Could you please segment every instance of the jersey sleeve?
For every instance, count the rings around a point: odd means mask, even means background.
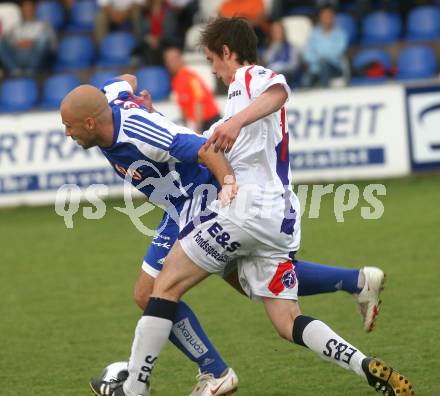
[[[177,159],[181,162],[190,163],[198,163],[198,153],[201,147],[207,140],[206,138],[195,133],[179,133],[176,134],[170,147],[170,155]]]
[[[212,124],[208,130],[204,131],[203,132],[203,136],[207,138],[211,137],[216,127],[225,122],[226,120],[223,118],[221,118],[221,119]]]
[[[175,161],[187,163],[198,163],[198,152],[201,146],[206,142],[206,138],[199,135],[187,128],[176,125],[169,120],[157,114],[149,114],[148,117],[138,114],[133,114],[125,119],[122,129],[123,137],[120,136],[120,141],[127,141],[132,144],[148,159],[158,162],[162,162]]]
[[[113,79],[105,82],[101,89],[101,90],[105,95],[109,104],[118,98],[126,100],[133,94],[133,90],[131,86],[127,81],[117,79]]]
[[[290,88],[287,83],[284,75],[275,73],[276,72],[261,66],[253,65],[246,68],[239,69],[236,74],[235,78],[244,88],[245,86],[246,95],[252,100],[258,97],[270,87],[279,84],[283,86],[289,97],[291,93]]]

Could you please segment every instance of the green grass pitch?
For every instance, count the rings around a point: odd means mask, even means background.
[[[150,241],[136,230],[127,217],[110,207],[121,205],[120,201],[109,201],[106,216],[101,220],[85,220],[80,214],[74,215],[74,228],[69,231],[52,207],[4,209],[0,211],[0,396],[89,395],[88,380],[100,372],[110,362],[127,359],[135,326],[140,313],[133,302],[133,287],[143,255]],[[302,248],[298,257],[318,262],[354,267],[379,264],[388,274],[381,315],[376,330],[367,336],[363,333],[353,298],[344,292],[304,298],[300,302],[303,312],[323,320],[367,354],[380,356],[410,377],[418,396],[440,396],[440,317],[440,176],[429,176],[386,181],[387,195],[384,199],[385,215],[379,220],[362,220],[359,207],[347,214],[345,223],[336,223],[333,213],[333,199],[328,196],[324,198],[319,219],[303,219]],[[239,394],[245,396],[370,395],[375,392],[353,374],[323,361],[307,350],[290,344],[278,338],[265,316],[261,305],[247,300],[217,278],[212,277],[191,291],[186,297],[227,362],[236,370],[240,378]],[[160,359],[153,377],[153,396],[178,396],[189,395],[197,368],[169,343]],[[158,221],[160,212],[148,218],[152,225]]]

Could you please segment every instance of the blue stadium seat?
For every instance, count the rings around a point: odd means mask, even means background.
[[[105,70],[101,71],[97,71],[91,76],[88,83],[96,87],[100,88],[103,86],[105,82],[119,75],[120,74],[118,71],[114,70]]]
[[[162,100],[167,99],[170,93],[170,77],[167,71],[163,67],[153,66],[151,67],[147,67],[140,69],[136,72],[136,76],[138,81],[138,90],[147,89],[150,93],[152,97],[153,101]]]
[[[384,83],[388,81],[387,77],[375,77],[377,78],[360,77],[355,76],[351,78],[350,83],[351,86],[360,86],[375,85]]]
[[[67,25],[66,30],[70,32],[89,32],[93,31],[95,22],[95,16],[98,8],[95,0],[76,0],[73,5],[70,12]]]
[[[55,65],[55,70],[62,71],[73,69],[83,69],[89,67],[93,60],[95,52],[92,40],[88,36],[79,35],[75,36],[67,36],[62,39],[58,47]]]
[[[9,112],[13,112],[26,111],[32,108],[37,103],[38,95],[37,83],[33,79],[25,78],[20,78],[18,79],[5,79],[1,87],[0,94],[0,111]]]
[[[62,100],[68,92],[80,84],[79,80],[75,75],[69,74],[59,74],[48,78],[45,82],[43,88],[43,96],[41,106],[43,108],[58,108]]]
[[[394,13],[389,13],[381,11],[377,11],[367,15],[363,22],[362,31],[362,40],[363,44],[388,44],[397,42],[399,39],[401,31],[401,20],[399,15]]]
[[[411,10],[408,16],[406,38],[410,40],[432,40],[440,38],[440,8],[433,6],[421,6],[423,7],[418,7]]]
[[[36,19],[47,22],[57,31],[63,27],[64,23],[64,10],[62,5],[60,2],[47,0],[48,1],[38,1],[36,8]]]
[[[397,78],[402,80],[407,79],[413,79],[430,78],[435,76],[438,70],[438,66],[434,50],[430,47],[422,46],[411,46],[405,48],[400,52],[398,60],[398,73]]]
[[[99,66],[129,66],[131,59],[131,53],[135,44],[135,38],[130,32],[114,32],[108,34],[101,42],[99,51],[100,55],[97,64]]]
[[[365,49],[358,52],[354,57],[352,63],[352,69],[361,69],[369,64],[374,62],[378,62],[382,64],[387,70],[391,69],[392,65],[391,58],[389,54],[385,51],[380,49]],[[360,85],[375,84],[387,81],[387,77],[358,77],[356,76],[351,79],[351,85]]]
[[[385,68],[390,69],[392,66],[391,58],[389,54],[385,51],[380,49],[363,49],[357,53],[354,57],[352,62],[353,68],[362,68],[368,64],[376,61],[379,62],[385,66]]]
[[[357,31],[357,27],[356,23],[354,19],[350,14],[342,13],[338,13],[336,16],[335,21],[336,25],[346,33],[349,41],[349,44],[353,44],[356,41],[358,33]]]

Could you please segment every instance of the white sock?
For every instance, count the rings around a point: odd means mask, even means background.
[[[171,320],[161,318],[153,316],[143,316],[138,322],[135,332],[135,337],[132,346],[131,354],[128,366],[129,376],[123,386],[124,391],[127,396],[137,396],[147,394],[148,390],[147,384],[152,370],[159,354],[167,341],[173,325]]]
[[[366,380],[366,377],[361,365],[362,361],[366,357],[363,353],[346,341],[332,330],[331,328],[324,323],[318,320],[311,320],[304,328],[302,332],[302,340],[305,345],[324,359],[333,362],[346,369],[350,369]]]

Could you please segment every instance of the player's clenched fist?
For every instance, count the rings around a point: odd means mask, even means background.
[[[222,186],[221,190],[218,194],[218,199],[220,200],[222,207],[225,207],[230,204],[237,194],[238,188],[235,179],[232,175],[227,175],[224,179],[224,183]]]

